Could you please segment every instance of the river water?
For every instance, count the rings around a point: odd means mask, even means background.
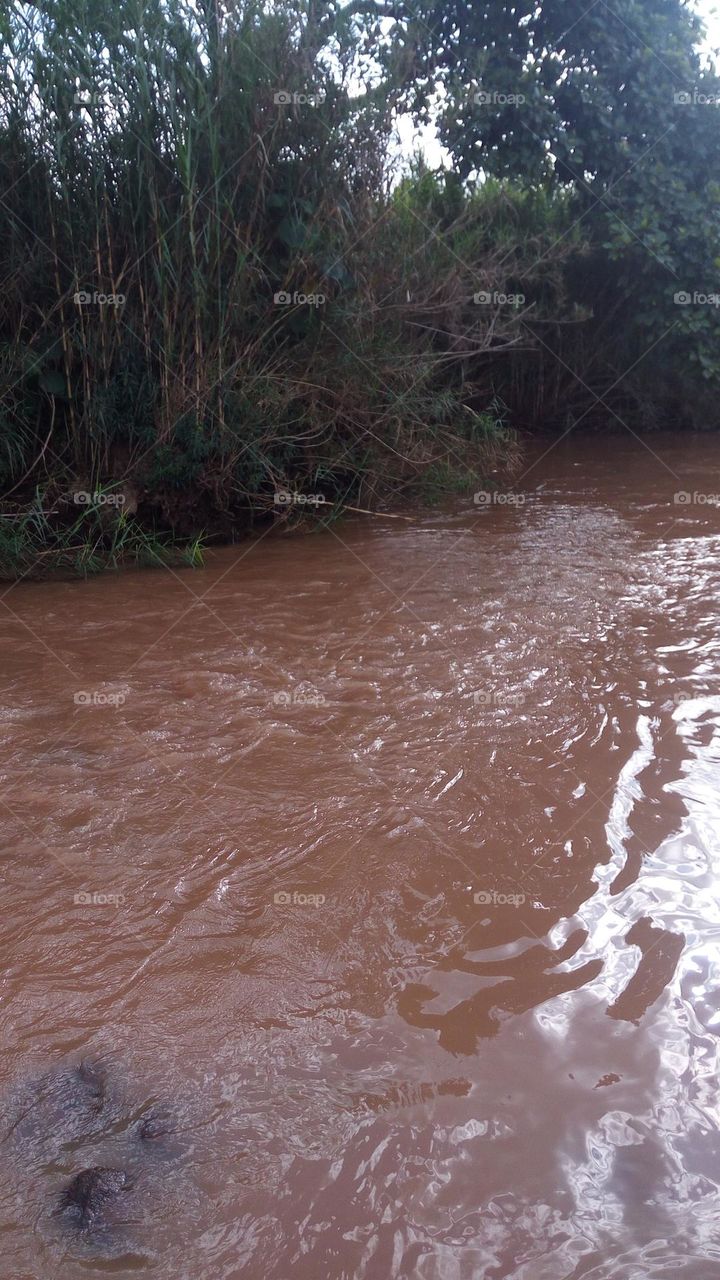
[[[265,537],[214,553],[202,571],[128,573],[84,582],[16,585],[1,600],[3,889],[0,1030],[3,1099],[1,1165],[3,1276],[15,1280],[146,1274],[160,1280],[609,1280],[720,1279],[719,1187],[720,859],[720,595],[720,443],[715,439],[566,441],[529,460],[512,493],[478,506],[471,495],[406,521],[359,517],[315,537]],[[93,1165],[129,1169],[130,1185],[84,1233],[70,1230],[57,1200],[73,1175]],[[81,1062],[101,1065],[110,1101],[48,1103],[47,1080]],[[139,1141],[138,1124],[160,1107],[172,1137]]]

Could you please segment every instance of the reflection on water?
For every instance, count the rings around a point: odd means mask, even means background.
[[[555,447],[519,484],[525,504],[454,503],[408,524],[358,520],[314,539],[271,539],[219,552],[201,573],[130,574],[83,584],[19,585],[2,598],[4,903],[2,927],[3,1213],[7,1273],[18,1280],[143,1272],[158,1277],[367,1280],[603,1280],[720,1279],[716,1216],[720,1171],[717,1034],[720,1025],[720,846],[718,632],[720,513],[711,503],[675,503],[676,491],[699,491],[717,464],[717,443],[658,439],[650,452],[633,440]],[[54,1210],[67,1182],[85,1167],[126,1168],[133,1186],[82,1239],[63,1230]],[[40,1082],[83,1061],[104,1063],[109,1099],[48,1109]]]

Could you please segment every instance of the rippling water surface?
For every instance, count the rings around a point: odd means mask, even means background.
[[[314,538],[270,538],[217,552],[202,572],[128,574],[81,583],[21,584],[2,595],[2,986],[0,990],[2,1275],[17,1280],[148,1274],[160,1280],[661,1280],[720,1280],[719,1190],[720,858],[720,507],[692,496],[720,490],[718,441],[654,438],[556,446],[518,482],[522,502],[476,506],[466,498],[409,522],[363,519]],[[57,1206],[61,1190],[83,1167],[125,1168],[131,1188],[104,1212],[99,1229],[73,1235]],[[102,1097],[71,1097],[81,1060],[103,1071]],[[160,1137],[142,1138],[143,1118],[165,1116]]]

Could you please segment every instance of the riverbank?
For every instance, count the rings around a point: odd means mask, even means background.
[[[521,464],[523,453],[518,437],[500,421],[486,416],[478,421],[473,443],[456,436],[454,448],[448,439],[434,443],[437,452],[422,461],[417,453],[405,481],[389,486],[387,476],[369,473],[364,485],[339,492],[330,473],[312,490],[291,478],[276,481],[276,488],[232,503],[228,494],[214,506],[207,492],[192,489],[171,494],[120,481],[102,486],[75,479],[67,488],[51,481],[27,503],[0,501],[0,579],[8,581],[66,576],[86,577],[103,571],[131,567],[199,566],[206,547],[274,533],[312,533],[353,513],[402,520],[455,493],[474,494],[506,487]],[[374,508],[359,503],[376,502]]]

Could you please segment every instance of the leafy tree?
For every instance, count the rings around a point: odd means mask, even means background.
[[[446,0],[405,4],[403,0],[360,0],[353,10],[366,27],[387,76],[395,76],[397,96],[422,119],[437,117],[440,138],[451,154],[456,173],[470,182],[491,175],[533,186],[558,187],[572,192],[568,226],[580,219],[594,251],[576,263],[570,278],[576,302],[595,314],[591,326],[607,352],[604,370],[592,381],[594,394],[602,394],[632,366],[642,367],[640,400],[665,398],[665,416],[703,420],[710,408],[699,386],[699,377],[714,384],[720,376],[718,308],[703,299],[716,293],[720,252],[717,215],[720,171],[720,79],[696,51],[704,30],[699,19],[683,0],[522,0]],[[553,333],[543,330],[542,340],[558,355]]]

